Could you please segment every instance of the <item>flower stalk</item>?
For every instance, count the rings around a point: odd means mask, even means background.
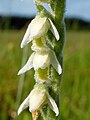
[[[29,111],[33,114],[32,115],[33,120],[60,120],[60,87],[61,79],[63,71],[63,49],[65,41],[65,31],[64,18],[65,4],[65,0],[34,0],[35,3],[37,7],[38,13],[34,19],[32,20],[27,29],[23,39],[21,43],[21,48],[22,48],[31,42],[32,43],[31,50],[33,51],[29,58],[29,59],[25,65],[21,69],[18,73],[18,75],[22,74],[31,69],[34,68],[35,74],[34,76],[36,83],[33,88],[33,89],[28,96],[20,106],[18,110],[18,116],[25,108],[29,107]],[[48,4],[50,8],[50,12],[49,12],[43,7],[43,3],[47,3]]]

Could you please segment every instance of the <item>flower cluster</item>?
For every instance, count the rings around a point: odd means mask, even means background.
[[[61,72],[62,74],[62,69],[60,64],[56,56],[54,51],[49,48],[47,44],[47,35],[48,31],[51,31],[52,34],[55,38],[58,41],[60,38],[59,34],[55,26],[50,18],[46,16],[40,16],[37,15],[31,22],[28,27],[25,34],[23,39],[21,43],[21,48],[22,48],[28,44],[28,43],[32,42],[32,44],[31,48],[33,52],[32,53],[29,58],[27,62],[23,67],[18,73],[18,75],[22,74],[31,69],[34,68],[35,72],[34,79],[35,77],[36,84],[33,89],[28,96],[20,106],[18,110],[18,114],[20,114],[23,110],[29,106],[29,110],[32,114],[33,118],[37,117],[40,110],[45,104],[49,104],[50,107],[56,114],[57,117],[59,113],[59,111],[54,99],[49,95],[48,88],[46,83],[49,82],[50,82],[51,78],[50,77],[50,66],[52,66],[60,76]],[[46,2],[46,0],[40,0],[38,1],[45,2]]]

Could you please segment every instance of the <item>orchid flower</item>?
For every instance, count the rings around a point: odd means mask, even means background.
[[[59,73],[57,74],[61,74],[62,73],[62,69],[60,64],[58,60],[57,59],[56,55],[55,54],[52,50],[48,50],[48,49],[45,51],[41,51],[33,52],[29,58],[29,59],[25,65],[18,73],[18,75],[22,74],[27,71],[31,69],[32,68],[34,68],[34,70],[38,70],[39,68],[44,69],[50,65],[50,64],[54,67],[52,68],[56,68],[54,69]]]
[[[34,88],[30,93],[28,96],[23,102],[20,106],[18,110],[18,115],[25,109],[28,107],[29,107],[29,111],[33,114],[36,112],[40,111],[40,110],[45,104],[49,104],[50,108],[55,112],[56,116],[58,116],[59,112],[57,105],[55,102],[55,100],[49,95],[48,91],[45,86],[44,84],[37,84]]]
[[[32,20],[27,29],[23,39],[21,43],[21,48],[22,48],[34,39],[36,39],[42,37],[42,36],[47,34],[48,30],[50,29],[53,34],[58,41],[60,37],[58,32],[55,26],[51,20],[50,18],[44,17],[36,17],[36,18]]]

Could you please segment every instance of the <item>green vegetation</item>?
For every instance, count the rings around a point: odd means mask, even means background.
[[[89,79],[90,73],[90,43],[90,32],[80,31],[68,31],[67,34],[67,39],[64,52],[64,73],[62,82],[61,87],[61,120],[89,120],[90,118],[90,83]],[[15,116],[15,112],[17,108],[16,105],[16,99],[19,76],[16,75],[18,71],[21,67],[22,50],[20,48],[20,43],[24,34],[24,31],[0,31],[0,120],[13,120]],[[28,91],[30,91],[31,90],[34,83],[33,77],[34,71],[32,70],[33,71],[28,71],[26,74],[26,78],[24,82],[23,92],[21,101],[23,101],[26,96],[28,95]],[[18,118],[15,119],[21,118],[21,120],[30,120],[30,114],[29,114],[26,109]],[[30,55],[30,48],[28,51],[28,55]]]

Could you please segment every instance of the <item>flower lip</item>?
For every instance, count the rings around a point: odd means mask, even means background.
[[[33,38],[31,49],[32,49],[32,50],[37,52],[38,51],[45,51],[49,48],[48,47],[46,44],[46,37],[44,36],[42,37],[34,40]]]
[[[49,71],[49,67],[47,67],[44,69],[39,68],[39,69],[35,71],[34,77],[37,83],[45,83],[49,84],[51,80],[50,78]]]

